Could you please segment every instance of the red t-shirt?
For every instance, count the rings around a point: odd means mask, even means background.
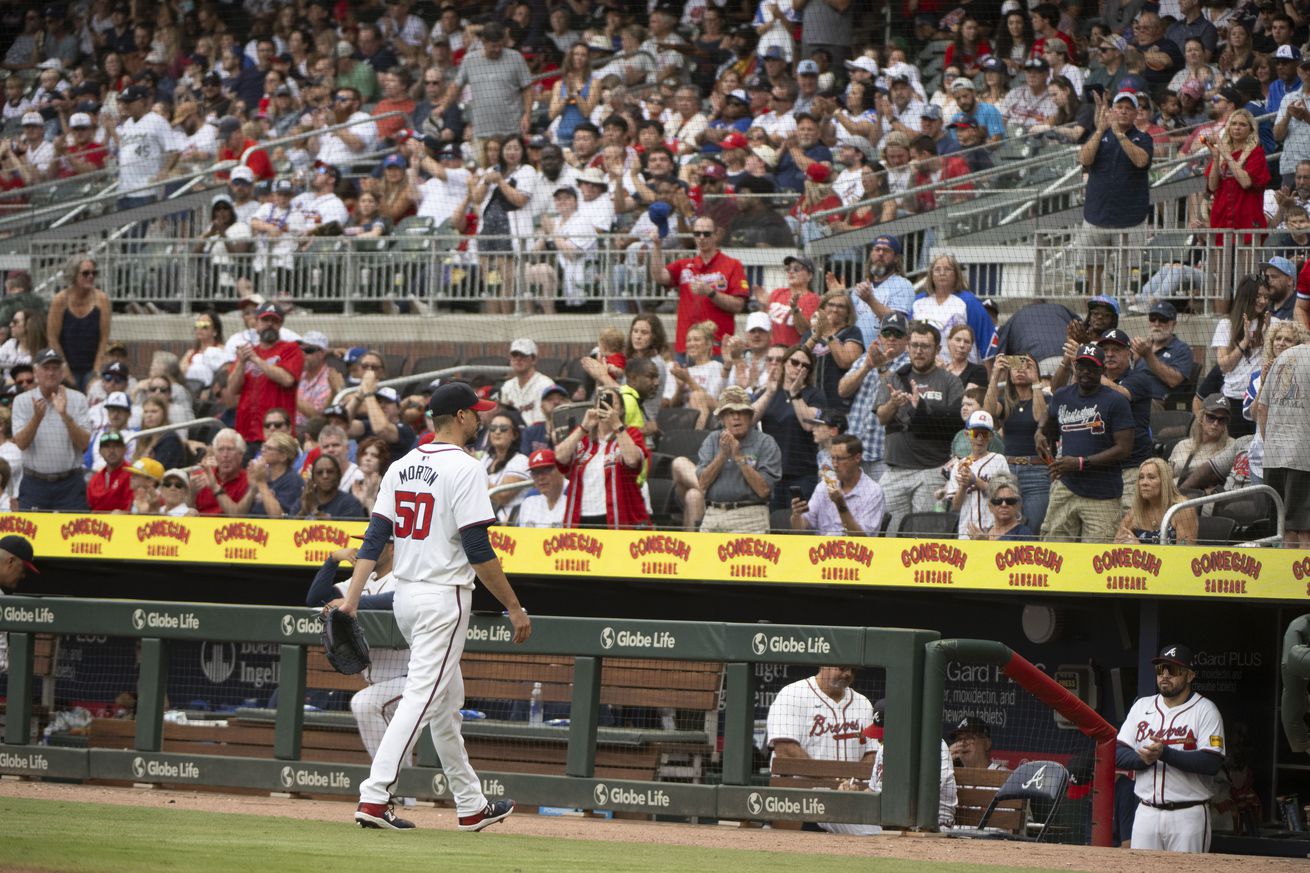
[[[379,100],[372,111],[372,115],[378,119],[374,122],[379,140],[392,138],[396,132],[408,126],[408,117],[412,115],[416,106],[414,99],[406,97],[397,100],[386,98]],[[405,117],[392,116],[384,119],[377,117],[392,111],[400,111],[404,113]]]
[[[131,470],[127,465],[121,465],[116,469],[111,471],[107,467],[93,474],[86,487],[86,497],[89,510],[95,512],[108,512],[116,510],[129,511],[132,503]]]
[[[772,324],[772,343],[790,346],[799,344],[801,335],[794,325],[794,316],[790,308],[791,290],[785,287],[776,289],[769,294],[766,311]],[[798,307],[805,318],[811,319],[820,306],[821,298],[812,291],[805,291],[799,296]]]
[[[269,409],[280,407],[290,412],[295,410],[297,387],[304,365],[304,356],[297,342],[280,341],[269,347],[259,345],[252,347],[255,355],[289,372],[293,378],[292,384],[284,388],[257,369],[253,363],[248,365],[238,405],[236,419],[236,430],[249,442],[260,442],[264,440],[262,418]]]
[[[234,477],[220,484],[221,488],[232,501],[238,502],[243,498],[249,486],[247,474],[244,469],[239,469]],[[195,508],[200,514],[209,515],[222,515],[222,509],[216,497],[206,485],[197,490],[195,500]]]
[[[250,153],[245,164],[252,172],[256,181],[271,180],[276,176],[268,154],[262,149],[258,149]],[[234,151],[225,147],[219,147],[217,158],[218,162],[237,160],[251,147],[258,144],[252,140],[244,140],[240,148]],[[215,173],[215,177],[225,181],[230,175],[227,171]]]
[[[716,348],[723,335],[735,334],[735,314],[721,309],[713,303],[711,298],[691,291],[691,281],[698,276],[709,282],[716,291],[732,296],[746,298],[750,294],[742,263],[719,251],[705,264],[699,256],[674,261],[667,268],[672,280],[679,288],[675,351],[684,353],[687,329],[697,323],[708,320],[716,325],[715,338]]]
[[[93,141],[81,145],[75,144],[67,146],[65,151],[68,156],[77,156],[91,164],[97,170],[104,169],[108,154],[105,145]],[[78,174],[61,162],[59,173],[60,178],[69,178]]]

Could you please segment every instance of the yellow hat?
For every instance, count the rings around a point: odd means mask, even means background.
[[[161,463],[152,458],[143,458],[135,461],[130,465],[131,471],[135,474],[145,476],[156,482],[161,482],[164,474],[164,469]]]

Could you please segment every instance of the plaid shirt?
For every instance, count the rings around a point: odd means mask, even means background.
[[[868,373],[853,399],[848,418],[848,431],[859,438],[863,445],[863,458],[865,462],[883,461],[886,436],[885,428],[878,420],[876,413],[876,399],[879,393],[884,372],[875,370]],[[886,367],[885,372],[892,373],[909,363],[908,350],[903,352]]]

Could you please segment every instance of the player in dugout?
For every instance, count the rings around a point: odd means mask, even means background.
[[[966,716],[960,720],[946,736],[953,765],[957,767],[998,770],[1009,769],[1005,762],[991,757],[992,743],[990,727],[983,719],[973,716]]]
[[[410,652],[408,648],[395,649],[372,647],[370,653],[371,664],[362,674],[368,685],[353,695],[350,704],[364,744],[371,757],[375,756],[386,726],[402,697]],[[312,607],[322,607],[325,613],[342,602],[350,579],[334,582],[340,563],[355,561],[358,548],[343,548],[334,551],[319,569],[307,594],[306,603]],[[366,580],[359,608],[391,611],[394,597],[394,578],[391,571],[393,548],[389,543],[381,553],[375,567]]]

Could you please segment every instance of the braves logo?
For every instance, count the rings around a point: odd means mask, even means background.
[[[1181,746],[1183,750],[1190,751],[1197,749],[1197,742],[1195,732],[1188,726],[1173,726],[1154,732],[1147,721],[1140,721],[1136,728],[1136,743],[1141,744],[1148,740],[1165,744]]]
[[[679,278],[679,284],[689,285],[694,281],[698,281],[707,285],[717,292],[726,292],[728,287],[727,277],[720,273],[704,273],[698,274],[690,267],[684,267],[680,273]]]
[[[830,721],[824,714],[814,714],[809,734],[810,737],[821,737],[830,733],[834,739],[840,740],[849,739],[860,735],[862,727],[860,721]]]
[[[1098,435],[1106,433],[1106,426],[1099,409],[1092,407],[1071,410],[1061,405],[1058,415],[1058,419],[1062,433],[1069,433],[1081,431],[1087,431]]]
[[[1044,783],[1044,775],[1047,765],[1043,765],[1033,773],[1031,777],[1022,784],[1022,789],[1031,789],[1042,790]]]

